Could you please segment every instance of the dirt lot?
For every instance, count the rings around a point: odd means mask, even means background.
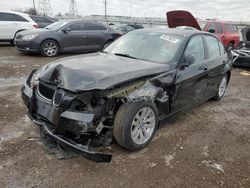
[[[53,58],[46,58],[39,56],[29,56],[21,54],[13,47],[1,43],[0,48],[0,163],[0,187],[126,187],[226,187],[250,187],[250,71],[238,69],[233,69],[232,78],[224,98],[219,102],[209,101],[189,113],[181,115],[168,122],[161,122],[162,126],[149,146],[140,152],[130,153],[122,149],[117,145],[112,145],[109,150],[113,155],[112,163],[105,164],[92,162],[80,156],[68,159],[60,160],[53,154],[47,153],[40,139],[39,128],[32,123],[26,115],[20,96],[20,86],[31,70],[53,60]],[[57,59],[65,56],[60,55]]]

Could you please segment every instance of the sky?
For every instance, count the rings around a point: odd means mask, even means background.
[[[107,0],[107,15],[117,15],[126,16],[139,17],[165,17],[165,12],[173,10],[187,10],[191,12],[194,16],[202,19],[211,18],[217,18],[223,20],[250,21],[250,0],[184,0]],[[78,11],[79,14],[83,16],[92,14],[99,15],[104,15],[104,0],[76,0]],[[0,10],[7,10],[24,9],[32,7],[33,0],[0,0]],[[50,0],[52,11],[54,15],[60,12],[63,14],[67,12],[70,4],[70,0]],[[39,0],[34,0],[38,8]]]

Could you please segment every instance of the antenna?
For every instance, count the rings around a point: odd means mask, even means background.
[[[39,0],[39,4],[38,9],[40,14],[46,16],[50,16],[52,15],[52,11],[51,7],[50,0]]]
[[[70,2],[69,13],[74,16],[77,16],[78,14],[78,12],[76,4],[76,0],[70,0]]]

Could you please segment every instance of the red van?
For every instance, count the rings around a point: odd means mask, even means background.
[[[190,12],[186,11],[178,10],[179,11],[175,11],[167,12],[167,19],[169,28],[173,28],[181,26],[188,26],[196,28],[196,29],[205,31],[213,33],[219,37],[220,39],[228,49],[230,48],[234,48],[238,46],[240,42],[240,34],[238,30],[236,25],[224,22],[216,21],[209,21],[201,28],[196,20]]]

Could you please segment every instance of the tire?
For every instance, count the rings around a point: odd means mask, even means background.
[[[215,95],[214,100],[218,100],[217,101],[221,100],[224,95],[228,84],[228,80],[229,78],[227,74],[225,74],[221,80],[221,82],[220,82],[216,96]]]
[[[231,42],[227,45],[227,49],[230,50],[234,48],[234,44],[235,43]]]
[[[154,135],[158,125],[158,111],[156,105],[153,103],[149,103],[143,101],[131,103],[124,104],[119,108],[116,114],[113,131],[114,137],[118,144],[130,151],[137,151],[144,148],[151,140]],[[148,114],[146,119],[143,113]]]
[[[44,40],[46,41],[42,42],[41,46],[40,51],[43,56],[50,57],[54,57],[58,55],[59,51],[59,46],[57,42],[53,40]]]

